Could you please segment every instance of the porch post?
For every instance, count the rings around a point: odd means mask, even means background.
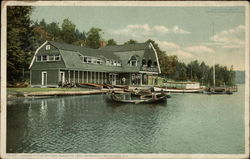
[[[73,71],[74,75],[73,73],[74,79],[74,84],[75,82],[75,70]]]
[[[69,79],[68,83],[69,82],[70,83],[71,82],[70,77],[70,70],[68,70],[69,77],[68,75]]]
[[[90,79],[89,83],[92,83],[93,79],[92,78],[92,72],[90,72]]]
[[[106,71],[104,74],[104,80],[106,84],[107,82],[106,75]]]
[[[141,72],[140,75],[140,86],[142,86],[142,77],[143,77]]]
[[[86,81],[88,84],[88,71],[86,71]]]
[[[102,71],[102,74],[101,79],[102,77],[101,82],[103,85],[103,73]]]
[[[130,81],[130,85],[132,85],[132,74],[130,72],[130,78],[129,76]]]
[[[98,85],[100,82],[100,72],[98,72]]]
[[[78,84],[79,82],[79,69],[78,71]]]
[[[84,71],[80,71],[82,72],[82,78],[81,82],[84,83]]]

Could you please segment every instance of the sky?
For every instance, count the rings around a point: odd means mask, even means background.
[[[234,7],[203,7],[199,6],[193,7],[153,6],[35,6],[30,19],[38,22],[44,18],[47,23],[56,22],[60,25],[64,19],[68,18],[71,22],[75,24],[78,30],[87,32],[92,27],[97,27],[102,29],[102,37],[106,40],[113,38],[118,44],[122,44],[130,39],[136,40],[139,42],[144,42],[149,39],[156,41],[162,50],[166,51],[166,55],[177,55],[179,60],[186,63],[194,60],[203,61],[209,65],[217,64],[224,65],[230,68],[232,64],[235,70],[245,70],[245,8],[240,6]]]

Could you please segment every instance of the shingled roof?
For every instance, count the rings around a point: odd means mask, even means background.
[[[150,43],[145,42],[147,43],[141,43],[131,44],[117,45],[107,46],[103,48],[100,48],[100,50],[108,51],[117,52],[135,51],[142,50],[146,49],[149,44]]]
[[[84,46],[79,46],[70,44],[54,42],[55,41],[48,41],[50,44],[56,47],[61,50],[72,51],[77,52],[85,56],[103,57],[104,57],[108,59],[116,60],[120,61],[120,58],[112,53],[111,51],[107,51],[103,50],[89,48]]]

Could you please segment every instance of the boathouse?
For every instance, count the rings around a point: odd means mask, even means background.
[[[161,72],[156,51],[151,43],[144,43],[108,46],[98,49],[93,49],[85,47],[55,42],[53,41],[45,41],[36,51],[29,68],[30,70],[30,81],[31,87],[58,87],[59,83],[71,82],[76,83],[96,83],[101,84],[106,83],[116,85],[148,85],[148,77],[156,76]]]

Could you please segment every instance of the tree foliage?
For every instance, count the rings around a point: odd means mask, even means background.
[[[61,34],[61,38],[63,42],[65,42],[69,44],[71,44],[77,40],[76,37],[76,33],[75,35],[76,29],[75,23],[74,25],[69,19],[64,19],[62,24],[61,27],[62,29]]]
[[[107,42],[107,46],[113,45],[117,45],[116,41],[113,39],[109,39]]]
[[[36,49],[47,40],[49,40],[90,47],[95,49],[99,48],[104,40],[102,38],[102,30],[99,28],[92,27],[87,33],[79,31],[73,23],[68,19],[64,19],[61,25],[55,22],[48,23],[43,19],[39,22],[32,23],[30,19],[30,15],[32,11],[32,7],[16,6],[7,7],[7,79],[9,83],[20,81],[22,77],[23,69],[27,70]],[[213,67],[207,65],[203,62],[200,62],[196,60],[187,64],[178,61],[178,57],[174,55],[168,55],[165,51],[161,50],[157,43],[154,40],[150,39],[145,42],[152,43],[157,53],[162,73],[163,74],[172,79],[178,81],[197,81],[205,85],[213,85]],[[224,66],[217,65],[215,66],[216,78],[216,85],[235,85],[235,72],[232,65],[230,69]],[[112,38],[107,41],[107,45],[117,45],[116,41]],[[138,43],[136,40],[130,39],[123,44],[134,44]]]
[[[203,85],[209,86],[213,86],[213,66],[209,66],[207,65],[203,62],[200,63],[196,60],[187,64],[178,62],[176,67],[176,71],[169,75],[170,78],[175,80],[178,81],[192,81],[199,82]],[[215,66],[215,85],[218,86],[228,85],[229,86],[235,85],[235,73],[233,70],[233,66],[231,66],[230,70],[225,66],[221,66],[217,63]]]
[[[139,43],[135,40],[131,39],[126,42],[123,44],[134,44]]]
[[[8,83],[13,83],[22,79],[23,75],[23,70],[28,68],[29,64],[30,61],[29,61],[32,48],[32,38],[33,36],[31,31],[30,33],[31,27],[31,23],[30,16],[32,9],[31,7],[17,6],[10,6],[12,7],[7,7],[7,71],[7,79]]]
[[[90,29],[87,33],[86,44],[88,47],[96,49],[100,47],[101,43],[101,31],[103,31],[99,28],[94,28],[94,27]]]

